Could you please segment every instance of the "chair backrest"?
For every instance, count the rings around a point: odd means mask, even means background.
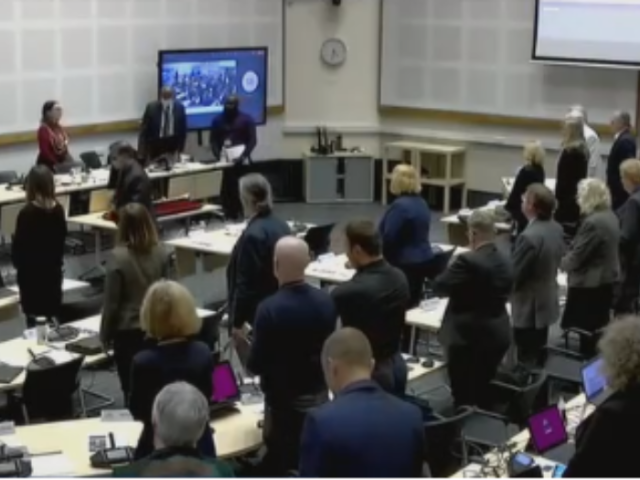
[[[433,258],[430,263],[430,266],[428,270],[429,280],[434,280],[438,276],[445,271],[454,254],[458,247],[456,247],[446,251],[440,251],[436,252]]]
[[[0,171],[0,184],[5,184],[17,181],[19,177],[17,172],[14,170],[9,170],[5,171]]]
[[[102,168],[102,164],[99,156],[96,151],[88,151],[86,152],[82,152],[79,156],[82,161],[87,168],[91,170],[98,169]]]
[[[60,307],[57,319],[60,324],[65,324],[87,318],[101,313],[104,303],[104,295],[101,293],[93,293],[92,295],[83,297],[74,301],[64,301]]]
[[[66,174],[70,173],[74,169],[83,169],[85,165],[81,162],[73,161],[68,161],[59,163],[54,166],[54,174]]]
[[[428,422],[424,424],[426,441],[425,460],[428,464],[433,477],[448,477],[458,469],[460,460],[466,463],[467,457],[466,446],[462,433],[466,421],[473,413],[472,407],[460,407],[453,416],[439,420]]]
[[[30,419],[43,419],[52,420],[65,418],[73,414],[73,397],[79,386],[79,373],[83,363],[84,357],[76,356],[65,362],[48,367],[40,368],[32,362],[27,368],[23,391],[23,403]]]
[[[305,235],[304,239],[314,257],[324,254],[328,251],[330,243],[330,236],[336,223],[331,223],[322,225],[309,228]]]
[[[546,384],[547,378],[546,372],[542,371],[537,373],[532,373],[532,379],[528,385],[522,386],[512,399],[510,407],[510,415],[511,419],[524,428],[527,422],[527,419],[541,407],[538,403],[542,399],[541,392]],[[546,400],[546,393],[544,396]]]
[[[208,315],[202,318],[202,324],[200,332],[194,338],[205,343],[209,347],[211,351],[215,350],[220,340],[220,324],[223,317],[226,312],[226,308],[223,308],[210,315]]]

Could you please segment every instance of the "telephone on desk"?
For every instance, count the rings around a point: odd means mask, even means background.
[[[31,462],[25,459],[25,449],[9,447],[0,441],[0,477],[5,478],[23,478],[30,477],[32,473],[32,467]]]

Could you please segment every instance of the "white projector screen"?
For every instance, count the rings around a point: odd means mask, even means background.
[[[554,63],[574,63],[578,64],[629,67],[640,65],[640,0],[536,0],[536,19],[534,32],[533,60]]]

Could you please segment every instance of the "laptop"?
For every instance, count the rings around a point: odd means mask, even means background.
[[[583,388],[587,403],[597,406],[601,404],[610,394],[606,379],[603,373],[603,360],[601,357],[597,357],[582,367],[581,373]]]
[[[575,445],[568,443],[569,437],[566,428],[563,415],[557,405],[553,405],[533,415],[528,420],[528,427],[531,438],[531,442],[537,454],[552,461],[566,465],[575,452]]]
[[[241,398],[241,394],[237,379],[232,367],[229,361],[221,361],[214,366],[212,373],[212,381],[213,393],[209,400],[210,406],[210,413],[214,415],[237,412],[236,404]]]

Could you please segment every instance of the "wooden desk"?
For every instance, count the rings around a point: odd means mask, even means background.
[[[116,232],[118,227],[116,223],[103,217],[106,212],[96,212],[91,213],[67,218],[67,222],[90,228],[94,231],[95,237],[95,257],[96,265],[100,265],[102,257],[101,238],[102,231]],[[182,220],[203,214],[218,212],[222,212],[222,207],[217,205],[207,204],[203,204],[199,209],[170,215],[161,216],[156,219],[160,223]]]
[[[91,468],[90,464],[89,435],[106,435],[113,433],[119,446],[136,446],[142,429],[142,424],[136,421],[114,422],[104,422],[97,418],[92,418],[17,427],[14,435],[0,437],[1,440],[11,446],[26,446],[31,454],[41,454],[51,452],[61,452],[66,458],[68,465],[63,471],[56,471],[55,467],[44,472],[36,472],[40,475],[53,476],[107,476],[110,471]],[[223,418],[211,421],[218,457],[223,459],[235,457],[258,449],[262,444],[262,429],[258,428],[258,421],[263,418],[263,406],[245,406],[239,405],[240,412]]]
[[[236,243],[245,228],[245,223],[227,225],[223,228],[202,232],[192,232],[188,236],[168,241],[164,243],[174,248],[176,256],[176,263],[179,277],[185,277],[196,273],[196,254],[203,254],[204,269],[209,272],[226,265]],[[307,232],[297,233],[297,237],[303,237]],[[306,223],[307,230],[315,225]],[[290,227],[294,227],[293,222],[289,222]]]
[[[56,342],[38,346],[33,328],[22,336],[0,343],[0,361],[15,366],[26,367],[32,359],[29,349],[37,355],[51,352],[51,355],[63,359],[78,356],[64,350],[65,342]],[[80,330],[80,335],[72,341],[93,335],[100,331],[101,315],[96,315],[68,324]],[[24,383],[26,372],[23,372],[9,384],[0,384],[0,393],[20,389]],[[97,355],[85,356],[83,365],[88,366],[102,362],[108,357],[103,352]],[[205,309],[197,309],[198,314],[201,318],[215,313]]]
[[[324,283],[337,284],[342,283],[351,279],[355,273],[355,270],[346,268],[347,258],[345,254],[331,256],[330,254],[322,259],[311,262],[305,271],[305,276],[309,279]],[[435,243],[431,246],[439,248],[443,251],[447,252],[455,248],[453,245]],[[456,255],[469,250],[465,248],[458,248]]]
[[[567,429],[571,438],[574,436],[576,429],[581,421],[593,412],[595,408],[591,405],[585,405],[585,397],[581,393],[566,403]],[[515,445],[514,451],[524,451],[528,443],[530,436],[527,428],[510,439],[509,443]],[[476,463],[472,463],[456,473],[452,477],[459,478],[478,477],[482,470],[482,466]],[[499,465],[498,452],[492,451],[484,455],[489,465]],[[540,466],[549,465],[555,466],[555,462],[546,459],[542,457],[534,456],[537,462]],[[492,472],[491,476],[507,477],[507,471],[503,468],[498,468],[496,472]],[[552,470],[547,471],[543,471],[546,477],[551,477]]]
[[[18,317],[20,314],[19,289],[17,285],[14,285],[6,288],[16,293],[14,296],[10,296],[0,299],[0,321],[11,319]],[[62,287],[63,293],[75,291],[91,286],[86,282],[70,279],[64,279]]]
[[[502,181],[503,192],[505,196],[508,196],[512,189],[515,182],[515,177],[504,177],[500,180]],[[545,181],[545,185],[553,192],[555,192],[556,182],[556,178],[547,178]]]

